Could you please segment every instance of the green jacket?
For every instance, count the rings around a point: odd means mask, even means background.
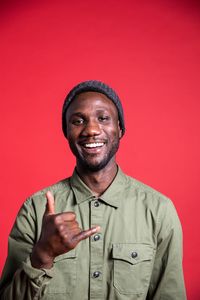
[[[182,232],[180,222],[172,202],[161,194],[132,178],[127,176],[119,169],[115,178],[107,190],[97,199],[79,177],[75,171],[71,177],[62,181],[35,194],[26,201],[19,212],[9,238],[9,252],[2,276],[0,288],[2,300],[18,299],[23,300],[41,299],[72,300],[100,299],[133,300],[149,299],[160,300],[186,300],[182,267]],[[90,238],[81,241],[75,249],[55,258],[53,269],[36,269],[31,266],[30,259],[30,254],[34,245],[40,237],[41,226],[46,204],[45,192],[51,190],[55,198],[56,213],[67,211],[74,211],[81,228],[87,229],[94,225],[100,225],[101,231]]]

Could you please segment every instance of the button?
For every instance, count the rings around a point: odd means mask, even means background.
[[[97,207],[101,206],[100,205],[99,201],[97,200],[94,201],[94,206]]]
[[[100,276],[100,272],[99,271],[95,271],[93,274],[93,278],[98,278]]]
[[[131,255],[132,258],[136,258],[138,256],[137,252],[132,252]]]
[[[100,239],[100,235],[99,234],[95,234],[97,235],[94,235],[93,239],[95,240],[93,241],[98,241]]]
[[[38,283],[39,286],[42,285],[42,281],[39,279],[37,283]]]

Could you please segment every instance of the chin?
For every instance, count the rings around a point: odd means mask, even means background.
[[[82,160],[81,163],[79,160],[79,164],[82,168],[91,172],[97,172],[105,168],[108,164],[110,160],[105,159],[99,162],[95,162],[97,163],[93,162],[93,163],[86,160]]]
[[[107,166],[111,163],[112,163],[116,153],[119,147],[119,140],[115,143],[113,143],[113,145],[111,149],[102,157],[102,155],[98,157],[93,156],[85,156],[77,151],[74,151],[74,153],[77,159],[77,163],[83,170],[93,172],[97,172],[104,169]]]
[[[103,169],[106,165],[99,163],[101,164],[85,164],[84,167],[85,168],[89,171],[92,172],[97,172]]]

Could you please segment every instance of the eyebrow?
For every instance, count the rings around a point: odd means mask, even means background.
[[[80,116],[85,115],[81,112],[74,112],[76,113],[72,113],[70,116],[70,117],[73,116]]]
[[[109,113],[107,109],[97,109],[96,112],[101,113],[106,113],[104,112]],[[78,111],[73,113],[72,112],[71,116],[76,115],[83,115],[86,113],[79,111],[81,112]]]
[[[69,118],[69,120],[74,117],[83,117],[83,118],[87,117],[87,110],[86,113],[80,111],[76,111],[74,112],[70,115],[68,116]],[[105,113],[110,114],[110,112],[106,109],[105,109],[100,108],[96,110],[97,115],[98,114],[101,113]]]

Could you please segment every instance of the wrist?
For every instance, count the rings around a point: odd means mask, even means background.
[[[44,251],[37,245],[36,244],[32,251],[30,258],[32,267],[39,269],[45,268],[43,269],[49,269],[53,267],[54,256],[53,258]]]

